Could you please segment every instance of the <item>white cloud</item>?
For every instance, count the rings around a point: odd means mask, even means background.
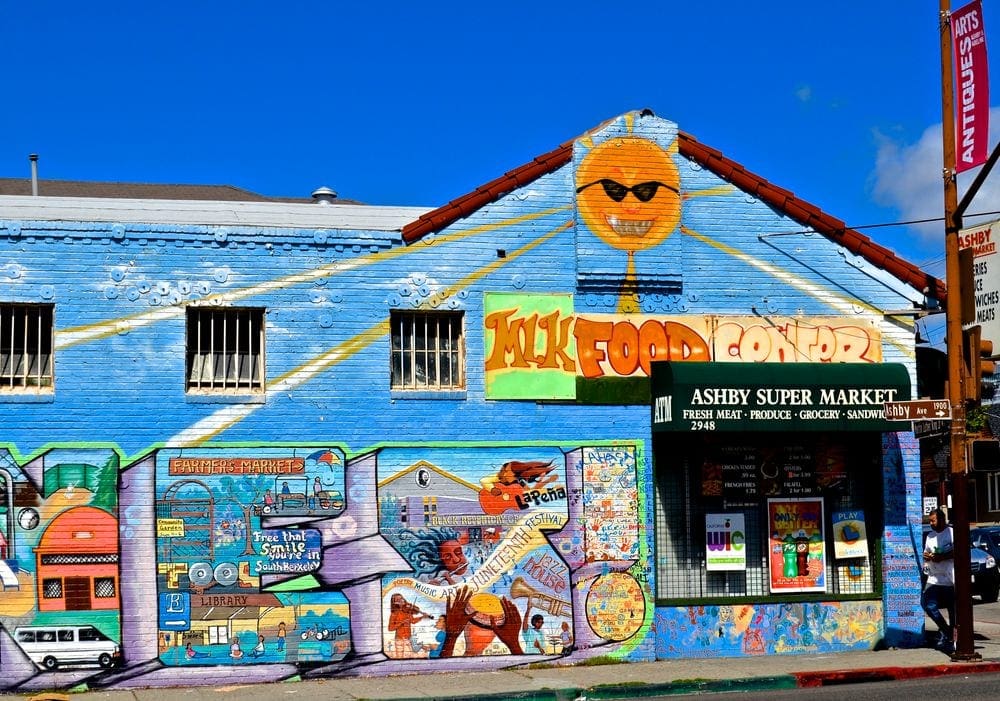
[[[795,94],[798,100],[802,102],[809,102],[812,97],[812,89],[810,85],[801,85],[795,89]]]
[[[873,194],[878,203],[896,208],[902,220],[940,219],[943,214],[942,151],[942,126],[938,123],[927,128],[915,144],[899,143],[880,133],[875,133],[879,143],[875,169]],[[1000,170],[995,169],[988,177],[968,208],[967,214],[1000,211]],[[936,221],[912,226],[910,230],[925,243],[941,242],[943,235],[943,222]],[[959,175],[959,200],[978,173],[978,168]],[[1000,108],[992,108],[990,119],[992,125],[1000,125]],[[974,224],[988,219],[966,216],[965,224]],[[991,128],[990,148],[997,140],[993,137],[995,130]]]

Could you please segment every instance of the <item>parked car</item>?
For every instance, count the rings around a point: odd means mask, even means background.
[[[970,542],[974,548],[991,556],[995,563],[1000,563],[1000,526],[981,526],[970,529]],[[1000,583],[992,587],[984,582],[986,589],[982,594],[983,601],[996,602],[1000,594]],[[985,573],[982,578],[987,581],[991,578]],[[1000,574],[993,577],[1000,582]],[[975,575],[975,563],[972,568]]]
[[[970,530],[970,543],[971,595],[980,597],[983,602],[992,603],[1000,599],[1000,559],[991,548],[996,548],[996,552],[1000,554],[1000,527],[990,528],[975,528]],[[924,527],[925,538],[929,527]],[[994,532],[986,533],[989,529]]]
[[[1000,596],[1000,572],[996,558],[981,548],[973,546],[971,550],[971,571],[972,575],[971,590],[972,594],[980,596],[983,602],[991,603],[997,601]]]
[[[1000,526],[978,526],[970,528],[970,542],[973,546],[981,549],[987,552],[1000,562]]]

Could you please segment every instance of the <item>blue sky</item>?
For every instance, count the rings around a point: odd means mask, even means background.
[[[508,3],[362,3],[245,2],[93,3],[0,0],[5,64],[0,130],[0,177],[28,177],[28,153],[37,152],[41,178],[230,184],[274,196],[304,196],[324,184],[348,198],[372,204],[438,206],[622,112],[646,107],[753,171],[855,226],[941,216],[939,4],[931,0],[818,3],[720,1],[713,3],[512,2]],[[943,225],[862,229],[865,233],[943,278]],[[1000,11],[995,0],[984,0],[988,48],[1000,53]],[[1000,210],[1000,187],[988,188],[971,210]]]

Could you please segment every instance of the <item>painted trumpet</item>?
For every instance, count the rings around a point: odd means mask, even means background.
[[[512,583],[510,589],[510,595],[512,599],[528,598],[528,607],[538,609],[551,615],[572,618],[572,607],[570,603],[539,591],[530,586],[523,578],[517,576]]]

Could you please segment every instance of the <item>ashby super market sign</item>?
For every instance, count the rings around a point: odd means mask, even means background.
[[[900,424],[885,420],[884,403],[907,400],[910,396],[909,374],[901,364],[821,363],[778,364],[741,363],[654,362],[652,377],[652,422],[654,431],[898,431]]]

